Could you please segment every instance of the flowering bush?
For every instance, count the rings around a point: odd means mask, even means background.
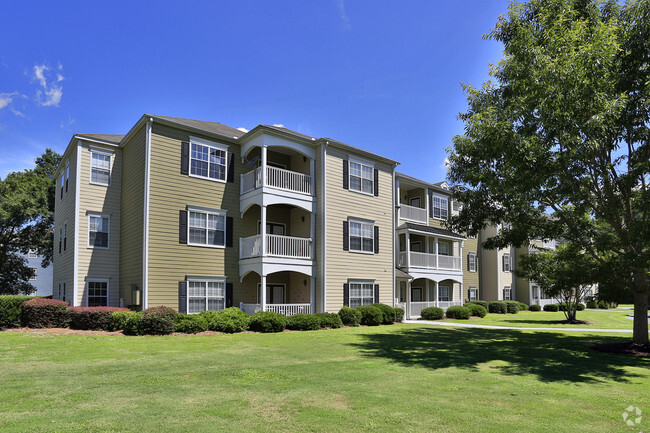
[[[23,302],[21,319],[23,326],[34,328],[43,328],[66,327],[69,321],[69,313],[67,308],[68,304],[63,301],[44,298],[36,298]]]
[[[87,330],[99,330],[112,331],[112,312],[124,312],[129,310],[124,308],[99,306],[97,307],[70,307],[68,308],[70,315],[70,327],[74,329]]]

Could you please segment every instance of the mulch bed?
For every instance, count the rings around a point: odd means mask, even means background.
[[[635,344],[631,342],[627,342],[623,343],[607,343],[599,344],[591,346],[592,349],[602,352],[607,353],[623,354],[630,355],[634,355],[646,357],[650,357],[650,345],[641,345]]]

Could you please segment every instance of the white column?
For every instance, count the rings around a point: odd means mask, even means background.
[[[315,183],[315,159],[311,157],[310,162],[310,177],[311,185],[310,183],[311,191],[311,195],[315,197],[315,190],[316,192]]]
[[[437,270],[439,266],[438,261],[438,255],[439,251],[438,242],[439,240],[436,236],[435,241],[435,266]]]
[[[261,243],[260,241],[261,249],[261,253],[262,257],[266,256],[267,252],[266,245],[267,241],[266,234],[267,210],[265,205],[262,205],[261,208],[260,234],[261,238]]]
[[[410,234],[408,231],[406,234],[406,267],[409,268],[410,266]]]
[[[408,319],[412,318],[411,317],[411,312],[410,314],[411,308],[411,280],[407,280],[406,287],[406,300],[405,317]]]
[[[427,187],[425,190],[425,201],[426,217],[425,222],[426,220],[426,225],[430,225],[428,224],[429,220],[429,190]]]
[[[460,269],[462,272],[463,268],[463,253],[464,241],[460,241],[459,244],[459,257]]]
[[[435,290],[434,294],[435,298],[435,306],[438,307],[439,303],[439,284],[436,280],[435,285]]]
[[[267,146],[263,145],[261,149],[261,182],[262,186],[266,186],[266,180],[267,158]]]
[[[463,296],[464,296],[463,287],[463,282],[459,283],[459,288],[460,286],[459,293],[459,301],[461,304],[462,305],[464,301]]]
[[[315,212],[312,211],[310,215],[310,235],[312,248],[311,249],[311,259],[315,261],[316,251],[315,235],[316,227],[316,217]]]
[[[310,276],[310,302],[311,314],[316,314],[315,305],[316,287],[316,283],[315,278],[313,275],[311,278]]]
[[[260,288],[261,292],[260,297],[261,303],[260,301],[262,311],[266,311],[266,275],[262,275],[260,279],[261,281]]]
[[[395,205],[397,208],[397,218],[396,227],[399,223],[400,215],[401,214],[400,199],[401,198],[400,193],[400,181],[396,179],[396,201]]]

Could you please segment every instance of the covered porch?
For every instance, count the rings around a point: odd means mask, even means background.
[[[445,310],[452,306],[463,305],[463,286],[462,279],[441,279],[440,281],[427,277],[419,277],[411,276],[411,279],[405,278],[397,278],[396,283],[396,301],[397,306],[405,310],[405,317],[411,319],[421,317],[421,313],[424,308],[431,307],[437,307]]]
[[[310,314],[314,312],[313,299],[314,301],[315,282],[312,277],[295,271],[281,271],[262,276],[255,272],[249,272],[242,279],[242,287],[244,294],[244,301],[240,303],[240,309],[249,314],[253,314],[259,311],[268,311],[290,316],[301,313]]]

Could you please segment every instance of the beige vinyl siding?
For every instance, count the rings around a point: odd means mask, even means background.
[[[120,259],[120,297],[125,299],[126,306],[135,306],[137,301],[134,296],[136,288],[141,290],[143,279],[142,273],[143,241],[144,197],[145,154],[146,136],[145,127],[141,126],[122,146],[123,166],[122,170],[121,209],[121,221],[120,242],[121,246]],[[140,299],[140,308],[142,303]]]
[[[119,263],[120,241],[120,221],[121,175],[122,163],[121,150],[112,146],[102,145],[87,141],[82,141],[81,154],[79,224],[78,232],[79,236],[78,269],[78,305],[86,306],[87,302],[86,282],[90,279],[109,279],[109,306],[119,306]],[[111,181],[109,186],[90,184],[91,148],[103,149],[112,152],[111,165]],[[109,237],[109,249],[88,248],[88,225],[89,213],[99,214],[109,216],[110,220]]]
[[[511,248],[498,249],[497,263],[497,267],[499,275],[499,287],[498,300],[504,300],[503,291],[506,286],[510,286],[511,290],[511,297],[513,300],[516,295],[516,284],[514,272],[514,250],[515,249]],[[511,262],[511,272],[507,272],[503,271],[503,256],[506,254],[510,254]]]
[[[373,165],[379,170],[379,196],[377,197],[343,189],[343,161],[352,155],[337,148],[330,147],[327,151],[327,206],[326,225],[327,247],[326,253],[327,303],[327,312],[337,312],[343,304],[343,286],[349,279],[372,280],[380,287],[379,302],[392,305],[394,300],[393,277],[394,234],[392,221],[393,217],[393,167],[378,162]],[[372,220],[379,226],[379,254],[366,254],[343,251],[343,222],[349,218],[356,218]]]
[[[472,252],[478,255],[478,238],[467,238],[464,242],[462,262],[463,262],[463,291],[462,300],[464,301],[469,298],[469,287],[476,287],[479,292],[479,297],[481,291],[479,277],[479,273],[481,272],[480,265],[480,260],[477,259],[476,272],[470,272],[468,265],[468,255]]]
[[[180,174],[181,141],[189,141],[189,133],[164,126],[154,122],[151,143],[149,219],[148,306],[164,305],[178,308],[178,281],[185,281],[186,275],[225,276],[228,283],[233,283],[234,293],[234,305],[238,305],[241,300],[238,263],[239,251],[239,238],[242,234],[242,222],[239,212],[240,175],[242,170],[239,145],[223,142],[229,145],[229,152],[235,152],[234,183],[218,182]],[[179,243],[179,211],[185,210],[188,205],[192,205],[225,210],[234,221],[233,248],[214,248],[191,246]],[[221,142],[207,136],[206,140]]]
[[[74,241],[76,236],[75,223],[75,191],[78,186],[76,181],[77,169],[77,144],[74,140],[60,165],[61,170],[56,179],[54,230],[53,273],[54,297],[58,299],[58,290],[59,284],[65,283],[65,291],[64,296],[66,301],[72,304],[74,275]],[[61,200],[60,194],[61,182],[61,172],[65,172],[65,167],[69,163],[70,171],[68,187],[68,191]],[[67,248],[59,254],[58,246],[60,229],[62,229],[67,222]]]
[[[481,248],[479,252],[479,260],[480,294],[480,298],[487,301],[495,301],[499,299],[498,286],[498,268],[497,251]],[[494,236],[496,233],[496,228],[491,226],[482,230],[479,236],[479,242],[482,243],[488,238]]]

